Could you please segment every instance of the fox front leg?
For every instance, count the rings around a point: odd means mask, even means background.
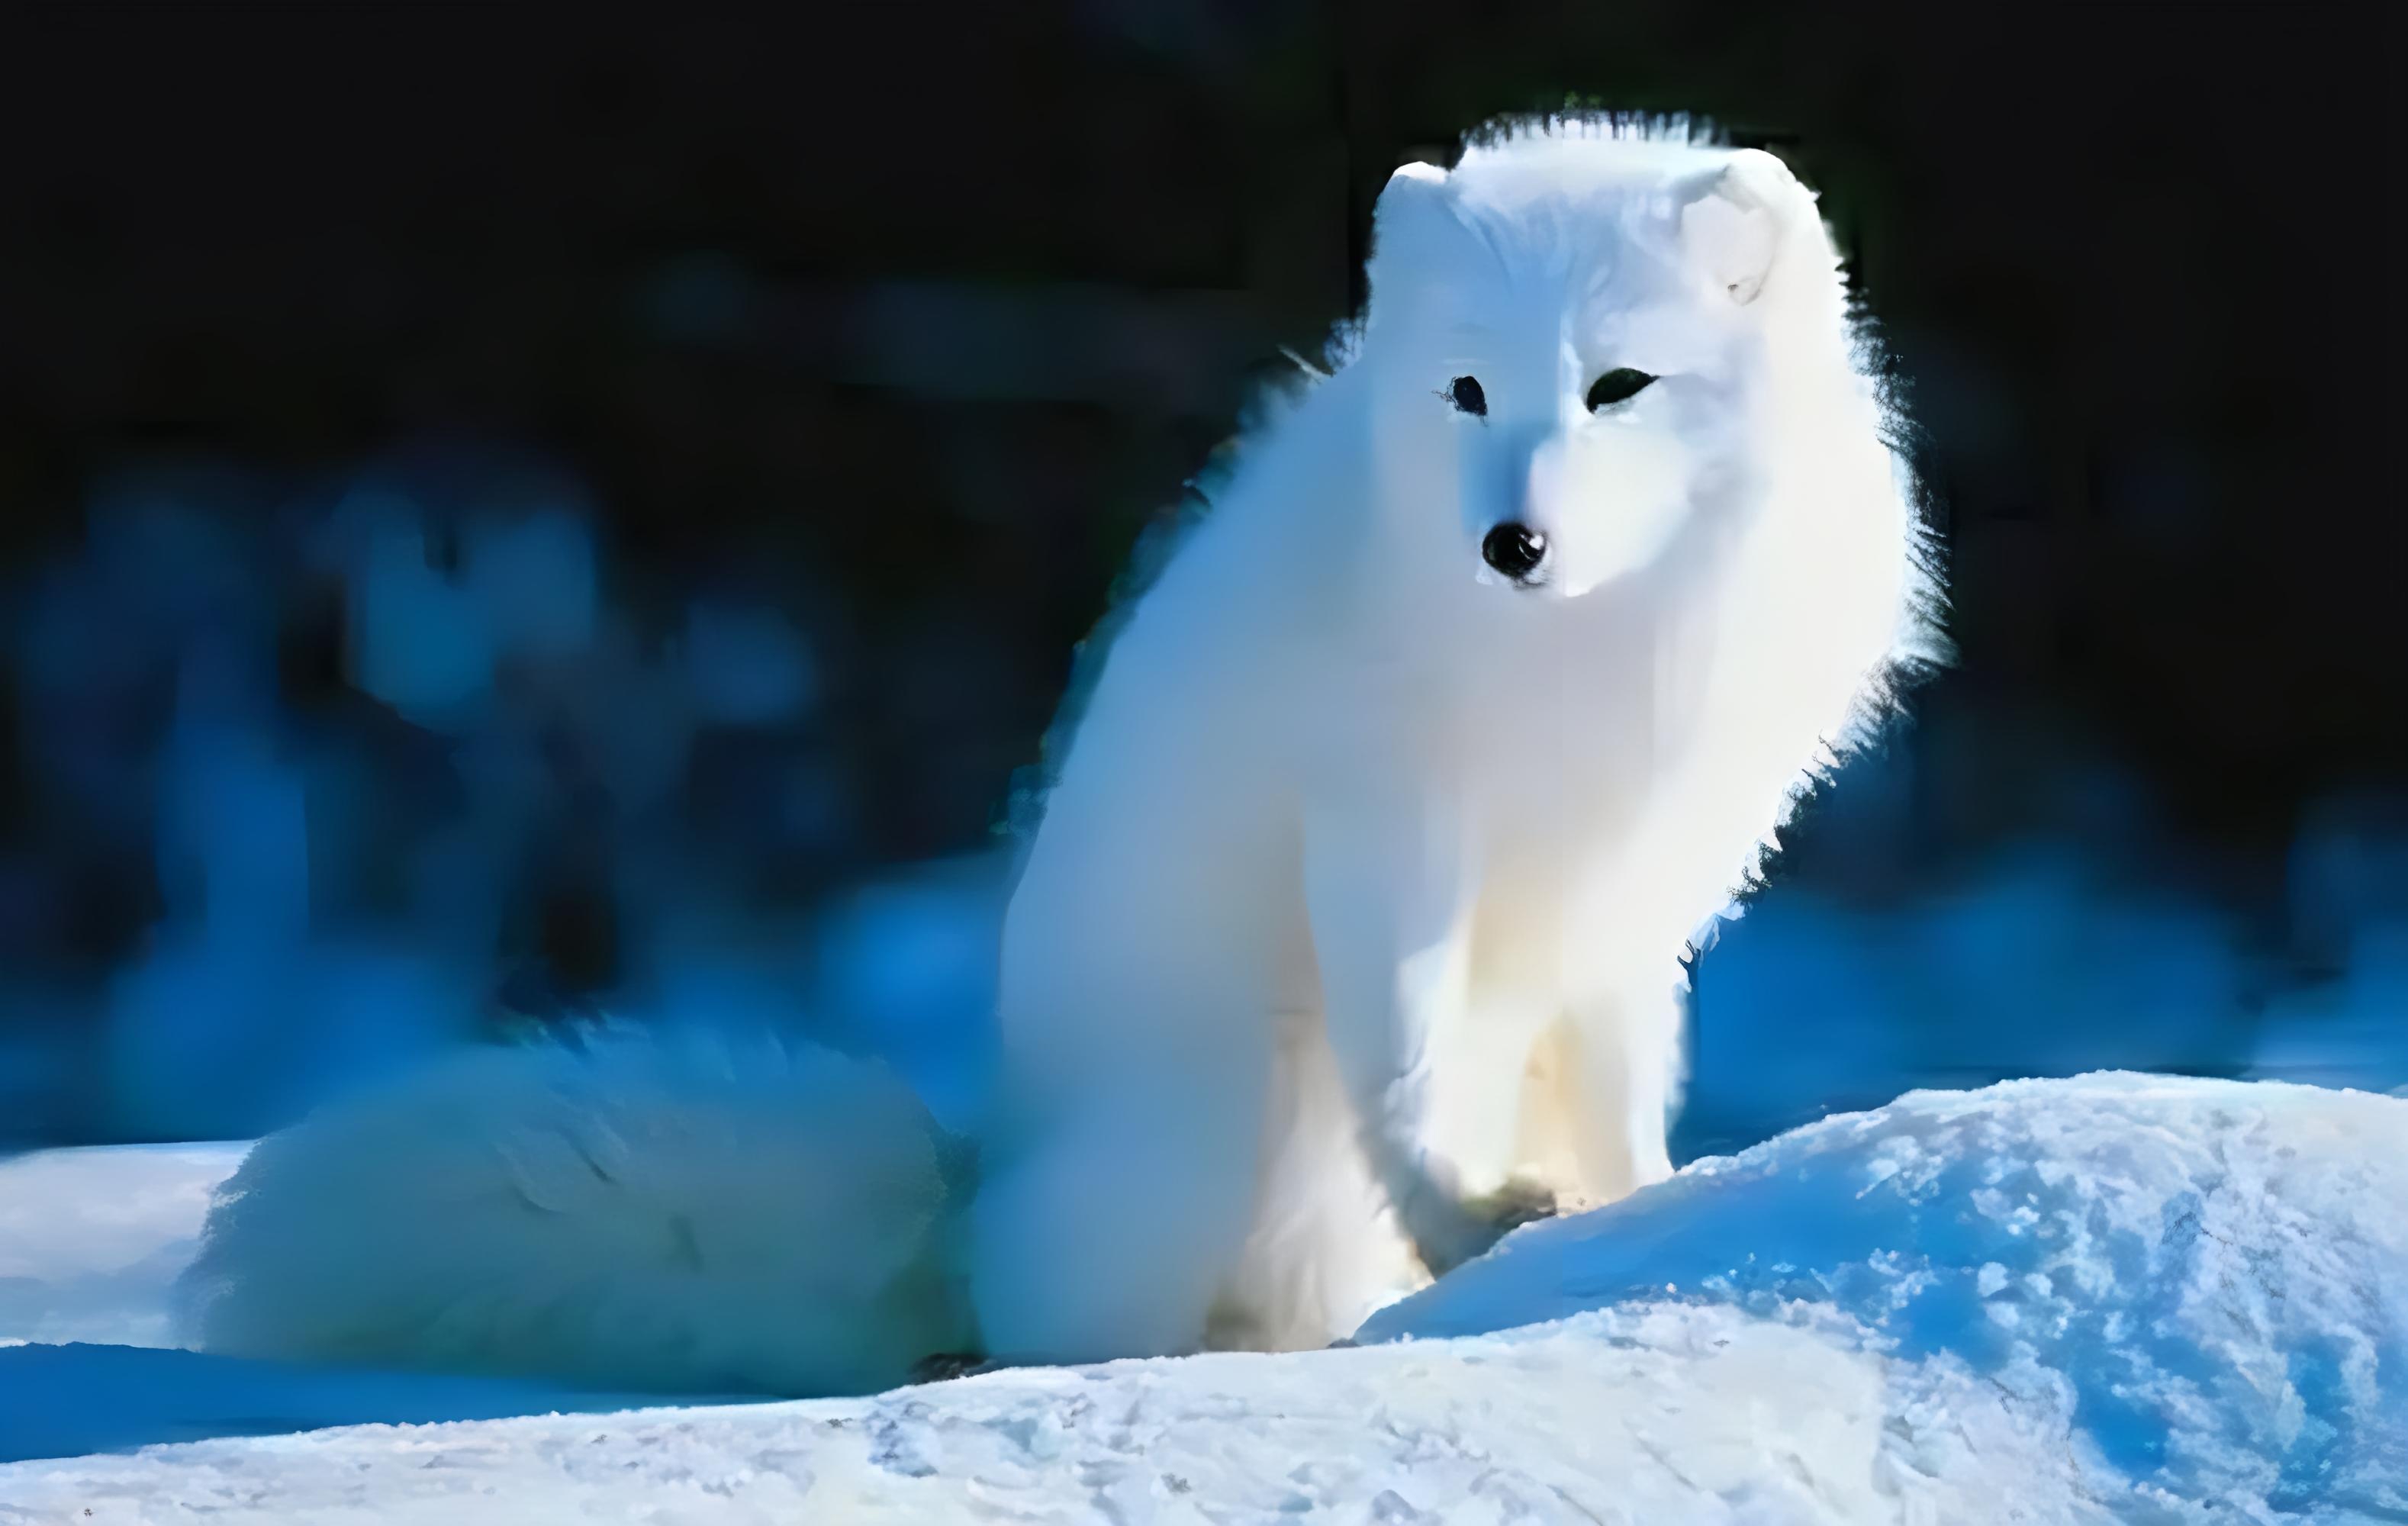
[[[1653,978],[1633,978],[1612,993],[1576,1004],[1570,1080],[1576,1099],[1571,1130],[1584,1195],[1600,1202],[1610,1202],[1671,1176],[1667,1140],[1671,1100],[1681,1073],[1681,1029],[1684,1003],[1671,970]]]
[[[1478,1199],[1467,1197],[1461,1170],[1434,1144],[1433,1055],[1449,1052],[1449,1064],[1504,1063],[1519,1074],[1525,1057],[1516,1049],[1482,1056],[1473,1046],[1432,1042],[1456,1031],[1468,1016],[1472,866],[1460,822],[1439,799],[1412,794],[1398,798],[1367,786],[1308,813],[1304,857],[1305,898],[1328,1038],[1360,1128],[1367,1159],[1424,1263],[1435,1276],[1484,1252],[1509,1229],[1554,1212],[1551,1197],[1517,1184]]]

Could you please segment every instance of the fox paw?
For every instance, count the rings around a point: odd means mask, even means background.
[[[1496,1226],[1498,1237],[1519,1226],[1555,1216],[1561,1209],[1557,1195],[1546,1188],[1514,1179],[1495,1192],[1474,1200],[1467,1205],[1477,1215]]]
[[[1432,1277],[1442,1276],[1457,1266],[1486,1253],[1506,1234],[1526,1224],[1555,1216],[1559,1211],[1557,1199],[1550,1189],[1514,1179],[1494,1192],[1463,1201],[1440,1233],[1415,1235],[1417,1252]]]
[[[915,1384],[938,1383],[998,1370],[1001,1365],[981,1353],[969,1352],[936,1353],[924,1358],[911,1368],[911,1381]]]

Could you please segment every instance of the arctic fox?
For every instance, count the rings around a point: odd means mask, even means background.
[[[1679,1070],[1679,952],[1742,881],[1800,786],[1918,647],[1918,526],[1858,355],[1843,278],[1813,196],[1775,157],[1599,122],[1554,121],[1475,141],[1452,171],[1419,163],[1398,169],[1376,205],[1368,315],[1343,364],[1255,438],[1110,645],[1009,904],[1000,978],[1006,1092],[1021,1109],[987,1140],[987,1183],[972,1208],[971,1290],[986,1348],[1002,1359],[1087,1359],[1226,1345],[1307,1346],[1348,1332],[1411,1263],[1440,1274],[1560,1199],[1612,1200],[1669,1174],[1665,1121]]]
[[[1610,1200],[1669,1174],[1664,1131],[1679,1073],[1679,951],[1746,877],[1801,783],[1881,707],[1899,662],[1927,654],[1920,535],[1815,201],[1775,157],[1614,122],[1552,119],[1482,137],[1453,169],[1407,165],[1377,202],[1368,314],[1321,378],[1249,438],[1153,583],[1123,611],[1076,714],[1008,909],[1001,954],[999,1105],[982,1130],[976,1177],[914,1098],[829,1056],[785,1052],[766,1069],[624,1040],[595,1052],[472,1058],[264,1144],[215,1212],[188,1288],[198,1339],[239,1353],[541,1370],[617,1386],[822,1392],[901,1380],[917,1356],[978,1349],[1004,1361],[1325,1345],[1418,1277],[1448,1269],[1558,1202]]]

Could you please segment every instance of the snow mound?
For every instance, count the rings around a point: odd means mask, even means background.
[[[0,1466],[0,1498],[26,1520],[446,1520],[1209,1521],[1748,1523],[2368,1521],[2408,1519],[2408,1101],[2287,1086],[2111,1075],[1910,1096],[1875,1113],[1828,1119],[1731,1159],[1703,1161],[1618,1206],[1520,1231],[1491,1255],[1369,1321],[1357,1348],[1273,1356],[1241,1354],[1005,1373],[867,1398],[340,1429]],[[380,1400],[283,1388],[311,1372],[244,1366],[258,1389],[228,1415],[334,1415]]]
[[[1641,1300],[1680,1300],[1775,1317],[1800,1304],[1861,1323],[1872,1346],[1911,1363],[1962,1369],[2037,1411],[2062,1410],[2084,1473],[2132,1519],[2189,1519],[2174,1503],[2220,1504],[2239,1519],[2292,1512],[2398,1519],[2408,1510],[2408,1106],[2383,1096],[2299,1087],[2103,1074],[2065,1081],[2011,1083],[1971,1093],[1915,1092],[1881,1110],[1821,1121],[1732,1158],[1698,1161],[1665,1185],[1599,1212],[1523,1230],[1494,1253],[1368,1321],[1360,1340],[1468,1336]]]

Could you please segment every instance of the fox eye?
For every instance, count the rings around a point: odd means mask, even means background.
[[[1598,377],[1588,391],[1585,404],[1592,412],[1627,401],[1657,380],[1656,376],[1630,367],[1620,367],[1607,372]]]
[[[1443,395],[1458,410],[1475,416],[1484,417],[1487,410],[1484,388],[1477,379],[1468,374],[1453,379]]]

